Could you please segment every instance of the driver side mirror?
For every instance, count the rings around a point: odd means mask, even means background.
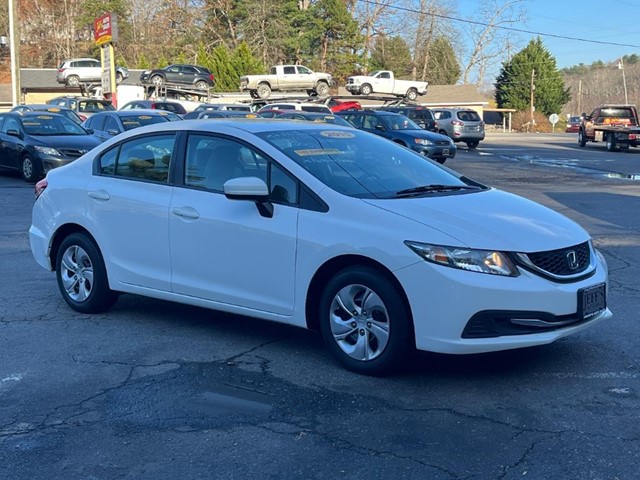
[[[232,200],[246,200],[255,202],[259,212],[263,217],[269,218],[273,217],[274,206],[269,200],[269,191],[267,185],[262,179],[255,177],[238,177],[226,181],[223,186],[225,196]]]
[[[15,129],[8,129],[6,133],[7,135],[16,137],[22,139],[22,135],[19,130]]]
[[[383,125],[379,124],[375,126],[375,129],[381,131],[385,132],[385,127]]]

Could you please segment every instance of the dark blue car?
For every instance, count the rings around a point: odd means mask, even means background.
[[[352,111],[336,112],[336,114],[344,118],[357,128],[379,135],[411,149],[420,154],[428,157],[442,164],[449,158],[454,158],[457,148],[453,141],[447,136],[425,130],[420,127],[406,116],[386,111],[372,110],[361,110],[359,111]]]
[[[24,179],[28,182],[35,182],[46,175],[49,170],[70,163],[100,144],[101,140],[92,134],[80,125],[59,114],[53,113],[37,112],[10,112],[0,114],[0,167],[20,171]]]

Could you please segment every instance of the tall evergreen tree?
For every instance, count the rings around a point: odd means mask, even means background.
[[[437,85],[451,85],[456,83],[460,77],[461,73],[461,68],[452,45],[448,38],[444,37],[437,37],[433,42],[427,68],[427,80],[430,84]]]
[[[536,110],[547,115],[560,112],[562,108],[571,98],[570,89],[565,87],[564,80],[560,72],[557,68],[555,59],[544,46],[540,37],[530,41],[525,48],[519,52],[509,61],[504,63],[495,83],[496,91],[495,96],[498,107],[503,108],[514,108],[518,110],[527,110],[530,106],[531,85],[532,71],[534,79],[534,105]]]
[[[370,65],[370,70],[391,70],[399,78],[409,78],[412,72],[412,61],[411,52],[409,46],[405,40],[399,36],[395,36],[388,38],[381,34],[376,40],[371,52]]]

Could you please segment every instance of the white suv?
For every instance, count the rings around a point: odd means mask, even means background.
[[[292,110],[321,113],[332,114],[331,110],[325,105],[314,103],[292,102],[280,102],[278,103],[273,103],[267,104],[258,110],[258,113],[262,111],[271,110],[290,111]]]
[[[78,58],[63,61],[59,67],[57,73],[57,82],[72,87],[76,87],[83,82],[100,82],[102,77],[102,69],[100,61],[92,58]],[[121,84],[129,75],[128,68],[116,66],[116,82]]]

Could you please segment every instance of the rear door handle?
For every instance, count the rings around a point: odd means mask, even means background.
[[[172,211],[173,214],[182,218],[191,219],[197,219],[199,218],[199,214],[194,208],[190,207],[182,207],[180,208],[173,208]]]
[[[88,195],[92,198],[99,200],[107,201],[110,200],[110,196],[107,192],[103,190],[98,190],[100,191],[92,191],[88,192]]]

